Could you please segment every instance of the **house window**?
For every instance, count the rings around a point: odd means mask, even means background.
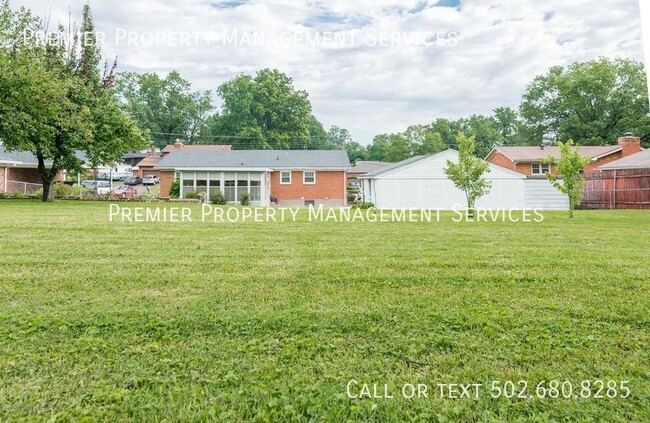
[[[236,173],[224,173],[224,195],[227,201],[237,201],[236,192]]]
[[[280,177],[280,183],[283,184],[291,184],[291,172],[289,171],[282,171]]]
[[[532,174],[545,174],[550,171],[550,167],[549,164],[543,164],[535,163],[531,165],[532,169]]]
[[[314,184],[316,183],[316,179],[315,172],[313,171],[304,171],[303,174],[303,183],[306,184]]]

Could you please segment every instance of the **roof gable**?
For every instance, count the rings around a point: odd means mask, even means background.
[[[551,156],[556,159],[561,159],[560,149],[556,146],[548,146],[541,148],[538,146],[499,146],[494,148],[485,159],[489,159],[495,152],[499,152],[514,162],[538,162]],[[608,146],[577,146],[579,154],[591,158],[592,160],[615,153],[622,150],[622,147],[618,145],[610,145]]]
[[[361,178],[376,179],[448,179],[443,169],[447,166],[447,161],[457,162],[459,153],[455,150],[449,149],[436,154],[425,156],[417,156],[395,164],[387,169],[383,169],[373,174],[366,174]],[[488,174],[491,179],[524,179],[527,177],[522,174],[488,162],[490,170]]]
[[[647,149],[622,158],[611,162],[601,166],[597,167],[598,170],[611,170],[634,169],[650,169],[650,149]]]

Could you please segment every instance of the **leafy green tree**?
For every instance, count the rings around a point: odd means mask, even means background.
[[[240,149],[296,149],[309,148],[311,140],[310,125],[313,130],[313,121],[307,92],[294,89],[292,79],[278,70],[263,69],[253,77],[249,75],[241,75],[220,85],[217,91],[223,102],[214,135],[233,137],[235,148]]]
[[[398,162],[406,159],[412,156],[411,147],[406,139],[403,135],[399,134],[392,134],[389,138],[390,142],[384,156],[383,160],[389,162]]]
[[[73,29],[59,26],[57,31],[49,34],[49,42],[43,43],[34,38],[24,36],[25,29],[37,33],[44,30],[44,23],[25,9],[13,12],[7,1],[0,4],[0,45],[11,47],[0,49],[0,136],[6,149],[28,151],[34,154],[38,162],[37,169],[43,184],[42,201],[51,200],[51,189],[56,175],[63,170],[79,170],[82,164],[75,152],[84,151],[92,163],[109,164],[127,151],[144,145],[145,139],[135,123],[120,110],[113,88],[113,67],[100,76],[98,65],[101,55],[97,46],[90,8],[85,5],[81,29],[88,32],[79,36]],[[70,43],[66,42],[71,34],[75,34]]]
[[[518,135],[520,131],[521,124],[518,113],[517,111],[509,107],[498,107],[493,110],[494,114],[492,118],[494,120],[496,127],[500,134],[504,145],[517,145],[519,142]]]
[[[391,142],[389,134],[381,134],[375,136],[371,144],[367,147],[368,153],[368,160],[377,161],[381,161],[385,160],[387,150]]]
[[[209,91],[192,91],[190,82],[186,80],[176,71],[172,71],[162,79],[157,73],[138,74],[133,72],[126,72],[119,75],[117,85],[126,109],[138,122],[140,127],[149,131],[155,145],[162,147],[173,142],[180,136],[184,138],[187,143],[192,144],[206,141],[207,131],[205,130],[213,107]]]
[[[356,163],[354,162],[360,161],[367,160],[368,156],[367,148],[355,141],[352,141],[347,144],[345,148],[349,159],[351,163]]]
[[[317,150],[322,149],[329,149],[329,137],[328,133],[324,128],[321,122],[313,115],[311,115],[308,122],[309,134],[310,138],[309,149]]]
[[[475,139],[473,135],[469,137],[460,132],[456,135],[456,141],[459,153],[458,158],[458,164],[448,160],[444,172],[454,184],[459,189],[463,191],[466,197],[467,205],[470,215],[474,215],[475,203],[478,198],[487,194],[491,189],[491,182],[487,180],[482,176],[490,171],[489,164],[483,160],[475,157]]]
[[[575,207],[581,203],[585,182],[582,171],[587,164],[591,161],[589,157],[580,156],[578,149],[574,145],[572,139],[564,143],[560,142],[556,143],[560,149],[561,157],[559,161],[551,156],[550,156],[542,162],[555,166],[557,172],[561,177],[559,178],[551,172],[547,172],[546,176],[553,186],[569,198],[569,217],[573,219]]]
[[[352,141],[351,135],[347,129],[336,126],[331,126],[328,132],[328,140],[329,144],[332,149],[344,149],[347,144]]]
[[[650,110],[646,76],[643,64],[629,59],[621,59],[611,60],[602,58],[597,60],[573,64],[567,67],[553,67],[544,75],[537,76],[526,88],[520,108],[520,112],[525,122],[530,143],[535,145],[544,141],[555,140],[564,141],[572,139],[579,145],[606,145],[615,143],[618,136],[626,132],[632,132],[639,135],[647,146],[650,139]]]

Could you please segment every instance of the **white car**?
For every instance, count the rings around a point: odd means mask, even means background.
[[[142,185],[155,185],[159,183],[160,183],[160,179],[158,176],[152,175],[145,175],[142,181]]]

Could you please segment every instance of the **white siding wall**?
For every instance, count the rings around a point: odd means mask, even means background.
[[[448,160],[457,161],[457,152],[453,150],[447,151],[422,159],[393,170],[380,174],[374,179],[364,181],[364,200],[374,203],[377,208],[424,208],[448,210],[466,206],[466,200],[463,192],[456,188],[443,172]],[[551,186],[547,180],[529,180],[523,175],[490,163],[490,172],[484,176],[493,183],[490,193],[478,200],[476,206],[483,208],[536,208],[552,210],[568,210],[568,200]]]
[[[453,183],[446,179],[413,180],[389,179],[383,180],[374,180],[373,195],[375,205],[379,208],[422,208],[450,210],[454,208],[463,208],[467,205],[464,193],[455,187]],[[476,206],[483,208],[524,208],[524,202],[523,179],[494,179],[492,183],[492,189],[489,194],[479,199]]]
[[[524,181],[525,191],[525,204],[527,208],[538,208],[548,210],[569,210],[569,201],[567,196],[563,194],[553,187],[549,181],[545,179],[527,179]]]

